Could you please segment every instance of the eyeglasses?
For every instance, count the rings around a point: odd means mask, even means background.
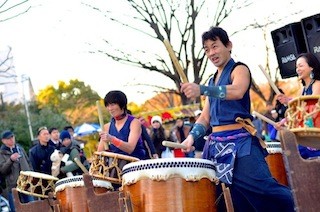
[[[47,127],[43,126],[43,127],[38,128],[37,133],[38,136],[42,130],[48,130]]]

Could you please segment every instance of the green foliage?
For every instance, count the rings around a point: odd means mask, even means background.
[[[14,132],[16,139],[16,141],[24,147],[28,149],[31,143],[30,140],[30,136],[28,132],[28,128],[27,119],[23,105],[6,105],[5,103],[5,110],[1,110],[1,116],[0,125],[1,133],[5,130],[10,130]]]
[[[31,147],[32,143],[25,108],[23,104],[19,104],[17,105],[5,105],[5,109],[1,111],[0,115],[1,117],[0,124],[0,128],[1,132],[5,130],[10,130],[14,132],[16,139],[17,143],[18,143],[24,147],[26,151]],[[38,110],[34,105],[36,104],[32,103],[29,108],[30,120],[32,128],[32,132],[35,140],[36,136],[36,132],[39,127],[43,126],[47,126],[48,128],[52,127],[56,127],[60,129],[69,124],[66,120],[65,116],[57,113],[53,111],[48,108],[43,108],[42,110]]]
[[[93,122],[98,123],[98,118],[96,105],[96,101],[101,99],[97,93],[92,90],[90,86],[86,86],[83,82],[76,80],[70,80],[68,84],[59,80],[57,89],[51,85],[47,86],[45,89],[40,91],[35,102],[31,102],[28,106],[33,138],[34,141],[37,136],[37,129],[40,127],[45,126],[49,128],[55,127],[62,131],[64,126],[69,125],[76,126],[85,122]],[[8,129],[13,131],[16,137],[16,141],[24,147],[27,152],[32,144],[30,132],[24,104],[3,104],[0,109],[0,131],[6,130]],[[105,121],[110,119],[110,116],[104,108],[103,114]]]
[[[97,92],[93,91],[90,86],[84,84],[84,82],[77,80],[70,80],[68,84],[62,81],[58,81],[58,87],[56,88],[51,85],[40,91],[37,98],[38,107],[41,109],[46,107],[53,111],[60,114],[64,114],[69,122],[73,125],[87,121],[97,120],[97,114],[93,112],[96,111],[95,105],[97,100],[101,99]]]
[[[51,85],[47,86],[45,89],[41,90],[37,96],[37,99],[39,108],[48,107],[59,112],[63,112],[70,109],[74,108],[79,105],[86,107],[94,105],[96,100],[100,99],[99,95],[94,91],[92,90],[90,86],[84,84],[84,82],[77,80],[70,80],[68,84],[62,81],[58,81],[58,89]]]
[[[31,118],[32,122],[33,130],[35,138],[36,136],[37,130],[39,127],[46,126],[48,129],[52,127],[55,127],[61,130],[65,126],[70,125],[70,123],[68,122],[63,114],[59,114],[49,108],[44,108],[37,113],[33,113]]]

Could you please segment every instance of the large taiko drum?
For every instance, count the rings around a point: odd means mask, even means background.
[[[123,166],[127,164],[135,161],[139,161],[139,159],[134,157],[129,156],[110,152],[106,152],[104,151],[102,152],[94,152],[94,153],[91,165],[89,170],[89,174],[97,178],[106,180],[116,184],[121,184],[122,182],[122,170]]]
[[[298,137],[297,142],[304,146],[308,146],[320,149],[320,142],[316,141],[320,139],[320,95],[309,95],[305,96],[301,96],[293,99],[288,103],[288,108],[286,112],[287,125],[288,129],[294,133]]]
[[[285,166],[283,160],[283,158],[281,144],[280,142],[265,142],[267,147],[267,152],[268,150],[269,155],[265,158],[271,173],[274,178],[280,183],[284,185],[288,185],[287,176]]]
[[[20,174],[17,181],[17,186],[16,188],[19,192],[38,197],[44,198],[48,198],[48,196],[49,192],[50,192],[54,193],[55,187],[55,182],[59,180],[59,179],[50,175],[42,173],[30,171],[20,171]]]
[[[55,191],[56,197],[59,202],[60,208],[62,212],[72,211],[76,212],[81,211],[89,211],[87,203],[87,198],[86,189],[84,185],[83,176],[78,174],[78,176],[74,176],[61,179],[55,183]],[[100,194],[108,192],[114,190],[110,182],[93,178],[92,177],[92,181],[94,188],[95,193]],[[114,204],[119,204],[117,203],[111,203]]]
[[[146,160],[130,163],[123,167],[123,190],[125,194],[129,194],[132,203],[133,211],[151,211],[155,212],[170,211],[204,211],[208,212],[217,210],[215,205],[216,197],[215,186],[218,182],[216,177],[213,162],[205,159],[185,158],[163,158],[161,159]]]

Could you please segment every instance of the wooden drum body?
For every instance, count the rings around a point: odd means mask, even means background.
[[[297,136],[297,140],[299,144],[320,149],[320,142],[316,141],[320,139],[320,95],[308,95],[306,96],[301,96],[294,99],[289,102],[287,112],[286,110],[287,125],[288,129],[293,132]]]
[[[54,193],[55,189],[55,182],[59,179],[50,175],[49,175],[42,173],[30,171],[20,171],[20,174],[17,181],[17,186],[16,188],[19,192],[38,197],[44,198],[48,198],[48,196],[49,192],[50,192]]]
[[[70,211],[78,212],[83,211],[89,211],[87,203],[87,198],[86,189],[84,185],[83,176],[80,175],[64,178],[56,182],[55,193],[56,191],[56,198],[58,199],[61,211],[63,212]],[[94,191],[99,194],[108,192],[109,191],[113,191],[113,188],[110,182],[101,180],[98,180],[93,178],[92,182],[94,187]]]
[[[216,199],[215,184],[219,182],[215,176],[214,166],[212,162],[204,159],[186,158],[162,158],[164,159],[145,160],[131,163],[124,166],[123,171],[123,189],[125,193],[129,194],[132,203],[133,211],[175,211],[204,211],[208,212],[217,210],[215,204]]]
[[[287,176],[285,166],[283,160],[283,158],[281,144],[280,142],[265,142],[267,147],[267,152],[268,150],[269,155],[265,158],[271,173],[274,178],[281,184],[289,186],[288,185]]]
[[[94,156],[90,167],[89,174],[97,178],[102,179],[109,181],[113,183],[120,184],[122,183],[122,170],[123,166],[127,164],[135,161],[139,161],[139,159],[134,157],[132,157],[125,155],[109,152],[94,152]]]

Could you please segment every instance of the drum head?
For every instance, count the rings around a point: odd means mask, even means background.
[[[54,192],[54,185],[55,181],[59,180],[59,179],[50,175],[45,174],[36,172],[28,171],[21,171],[17,181],[17,185],[16,190],[20,192],[25,194],[43,198],[48,198],[49,191],[50,192]]]
[[[55,192],[59,192],[64,190],[64,189],[68,187],[71,188],[80,187],[84,187],[83,175],[77,175],[79,176],[74,176],[61,179],[55,183]],[[98,187],[105,188],[108,190],[112,191],[113,189],[113,187],[111,183],[107,181],[98,179],[94,177],[92,177],[92,182],[94,187]]]

